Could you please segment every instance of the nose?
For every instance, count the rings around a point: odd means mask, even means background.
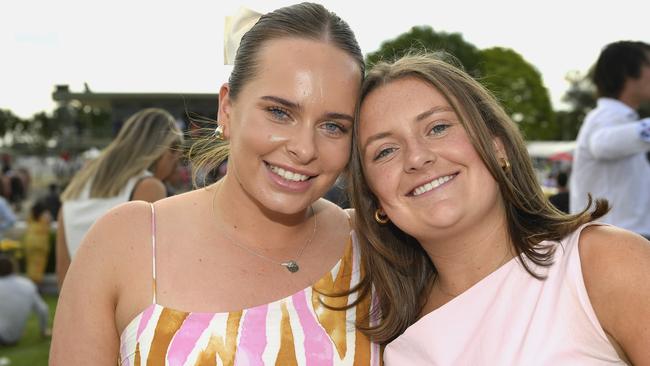
[[[295,129],[293,134],[286,143],[286,149],[292,159],[297,163],[305,165],[316,159],[318,156],[318,149],[316,143],[316,132],[312,124],[305,123]]]
[[[414,141],[406,146],[405,167],[404,165],[405,172],[410,173],[417,172],[431,164],[433,164],[437,158],[437,156],[433,149],[422,142],[418,141]]]

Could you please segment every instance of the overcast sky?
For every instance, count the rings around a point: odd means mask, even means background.
[[[54,109],[51,94],[56,84],[68,84],[72,91],[82,91],[86,82],[94,92],[217,92],[231,68],[223,65],[223,40],[224,16],[234,14],[242,5],[263,13],[296,1],[187,0],[183,1],[96,0],[0,1],[0,108],[7,108],[24,118],[40,111]],[[568,85],[564,77],[571,71],[585,72],[595,60],[601,48],[609,42],[624,39],[650,41],[650,0],[590,1],[586,0],[542,1],[508,0],[474,1],[453,0],[439,1],[378,1],[330,0],[320,2],[348,22],[355,32],[364,54],[377,50],[382,41],[394,38],[416,25],[430,25],[437,31],[462,33],[465,40],[481,48],[497,46],[512,48],[540,71],[556,109],[562,108],[560,100]]]

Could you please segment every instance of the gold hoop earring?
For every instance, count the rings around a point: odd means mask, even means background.
[[[374,216],[374,218],[378,224],[384,225],[387,224],[390,220],[384,211],[380,208],[379,208],[375,211]]]
[[[214,136],[217,140],[222,141],[224,141],[225,140],[224,129],[223,125],[218,125],[214,132]]]
[[[508,159],[504,158],[502,158],[502,168],[505,172],[509,172],[511,169],[511,165]]]

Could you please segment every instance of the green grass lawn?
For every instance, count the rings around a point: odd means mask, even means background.
[[[45,339],[40,336],[40,332],[36,316],[32,314],[29,319],[22,339],[16,346],[0,348],[0,358],[6,357],[11,361],[10,366],[34,366],[47,365],[50,343],[50,339]],[[50,327],[54,317],[54,312],[56,307],[57,297],[50,295],[45,295],[44,298],[49,307],[50,313]]]

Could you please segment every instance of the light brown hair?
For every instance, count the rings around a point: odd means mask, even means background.
[[[605,214],[609,208],[606,201],[596,201],[594,212],[587,212],[592,203],[582,212],[575,215],[564,215],[549,203],[538,184],[524,141],[516,125],[505,112],[491,93],[464,71],[443,60],[444,54],[407,55],[392,63],[380,62],[369,71],[362,86],[361,103],[373,91],[389,83],[408,77],[424,81],[443,94],[458,116],[479,156],[499,186],[506,214],[509,235],[514,250],[540,266],[550,266],[556,246],[543,244],[542,241],[558,241],[581,225]],[[379,204],[363,174],[362,155],[359,144],[359,125],[370,121],[358,121],[354,128],[353,149],[349,172],[351,202],[357,213],[356,223],[366,276],[357,290],[364,294],[374,287],[379,299],[381,319],[378,325],[371,327],[359,326],[378,343],[387,343],[399,335],[418,318],[437,271],[416,239],[392,224],[380,225],[372,217]],[[496,136],[502,141],[511,168],[504,170],[497,156],[493,141]],[[543,279],[523,262],[527,272],[539,279]]]
[[[243,87],[259,74],[259,54],[264,44],[272,40],[284,38],[298,38],[325,42],[333,45],[343,51],[355,60],[360,70],[359,81],[363,77],[365,66],[362,53],[354,34],[346,22],[320,4],[304,2],[275,10],[262,16],[242,38],[236,54],[233,70],[229,78],[229,96],[232,100],[236,100]],[[212,133],[213,129],[206,129],[192,146],[189,153],[195,167],[193,179],[195,186],[206,182],[197,182],[197,172],[210,172],[219,166],[228,156],[229,150],[227,141],[218,141]],[[203,118],[203,122],[211,122]],[[212,122],[215,128],[216,123]]]

